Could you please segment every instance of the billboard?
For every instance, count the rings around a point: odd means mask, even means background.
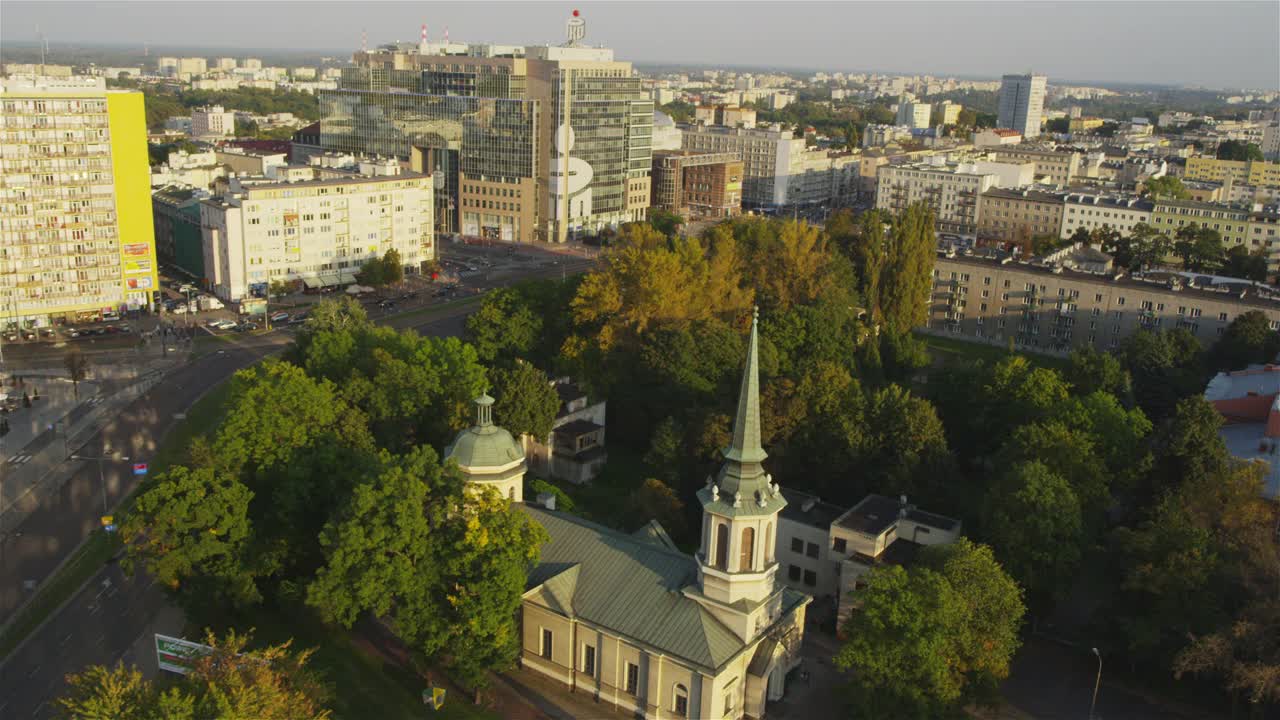
[[[240,304],[240,313],[244,315],[265,315],[267,310],[267,302],[265,298],[244,298]]]
[[[155,633],[155,640],[157,659],[159,669],[185,675],[193,669],[196,661],[201,657],[212,652],[213,648],[209,646]]]
[[[147,243],[125,243],[121,245],[124,258],[124,273],[128,275],[135,274],[150,274],[153,270],[153,264],[151,258],[151,246]],[[134,289],[142,289],[150,286],[140,286],[136,288],[130,287]]]
[[[132,290],[149,289],[153,287],[152,279],[149,275],[144,277],[128,278],[127,277],[126,282],[128,289]]]

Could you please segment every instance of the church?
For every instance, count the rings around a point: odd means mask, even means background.
[[[522,665],[620,712],[653,720],[679,718],[765,718],[766,704],[783,696],[788,671],[798,665],[806,608],[812,598],[779,582],[775,552],[779,513],[787,504],[780,488],[762,466],[767,456],[760,443],[758,359],[758,319],[753,319],[730,447],[723,450],[724,463],[698,494],[703,513],[700,547],[692,558],[678,550],[654,521],[633,536],[571,515],[523,502],[522,479],[526,466],[520,443],[492,421],[492,397],[478,399],[478,425],[462,431],[444,453],[457,463],[470,483],[493,487],[546,529],[550,539],[542,546],[540,563],[531,571],[521,607]]]

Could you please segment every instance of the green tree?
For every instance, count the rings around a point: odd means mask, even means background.
[[[1087,395],[1096,391],[1103,391],[1122,399],[1130,396],[1132,380],[1117,358],[1113,354],[1097,351],[1091,345],[1071,352],[1068,359],[1068,365],[1064,372],[1064,378],[1072,387],[1074,394]]]
[[[1269,318],[1260,310],[1250,310],[1235,317],[1209,351],[1211,369],[1217,371],[1241,370],[1253,363],[1274,363],[1280,350],[1280,334],[1271,328]]]
[[[1066,134],[1070,132],[1070,118],[1056,118],[1048,120],[1045,125],[1045,131],[1049,133],[1060,134]]]
[[[846,128],[845,136],[846,142],[846,149],[852,153],[860,149],[860,135],[859,130],[856,124],[851,122]]]
[[[930,498],[938,498],[947,475],[944,471],[950,457],[943,427],[932,405],[925,399],[916,397],[896,384],[891,384],[870,393],[865,408],[864,421],[867,431],[864,437],[859,462],[868,474],[879,479],[878,491],[890,494],[924,495]]]
[[[121,535],[128,549],[129,567],[138,562],[163,585],[179,593],[189,603],[226,601],[235,604],[253,603],[261,598],[254,579],[266,570],[250,551],[252,530],[249,518],[249,504],[253,493],[236,479],[211,468],[192,470],[178,466],[157,477],[155,486],[140,496],[122,528]]]
[[[1267,251],[1261,248],[1251,253],[1244,245],[1234,245],[1226,251],[1224,262],[1220,272],[1226,276],[1259,282],[1265,282],[1268,276],[1267,259]]]
[[[376,288],[380,288],[388,284],[387,275],[384,260],[381,258],[370,258],[363,262],[360,269],[357,274],[358,279],[361,284]]]
[[[272,280],[268,287],[268,296],[273,299],[279,299],[289,294],[291,290],[289,284],[282,280]]]
[[[1032,605],[1039,610],[1047,610],[1066,590],[1079,564],[1082,554],[1083,531],[1080,502],[1066,479],[1038,459],[1012,465],[999,479],[985,506],[984,528],[1008,572],[1025,588]]]
[[[923,563],[909,571],[895,565],[873,569],[866,577],[866,586],[857,591],[861,607],[847,619],[844,629],[847,640],[835,657],[836,666],[853,673],[851,697],[857,709],[870,717],[915,718],[946,716],[970,699],[986,697],[1007,674],[1009,663],[1018,646],[1017,633],[1024,610],[1018,587],[995,562],[989,549],[962,541],[952,548],[939,548],[936,554],[926,553]]]
[[[685,219],[679,214],[656,208],[651,208],[649,216],[649,223],[655,229],[667,237],[674,237],[678,232],[681,226],[685,224]]]
[[[932,293],[932,271],[936,257],[934,212],[922,202],[909,207],[895,219],[891,232],[879,289],[881,310],[886,325],[895,332],[904,333],[927,322],[928,300]]]
[[[1213,271],[1222,264],[1225,252],[1220,232],[1209,228],[1193,224],[1178,228],[1173,245],[1173,251],[1182,261],[1184,268],[1193,271]]]
[[[674,483],[679,479],[683,462],[686,455],[683,448],[683,429],[674,417],[668,416],[658,423],[653,432],[648,450],[644,457],[644,462],[657,470],[665,482]]]
[[[684,504],[672,488],[656,478],[648,478],[632,492],[628,506],[636,511],[636,518],[642,520],[655,519],[675,538],[684,538],[687,531]]]
[[[1150,178],[1143,182],[1143,193],[1155,197],[1162,197],[1176,199],[1189,199],[1190,194],[1179,177],[1168,175]]]
[[[868,210],[859,217],[848,252],[858,276],[859,289],[866,302],[868,312],[873,322],[878,322],[883,315],[881,307],[881,281],[886,261],[887,241],[885,235],[888,219],[880,210]]]
[[[1263,161],[1265,158],[1259,146],[1255,144],[1237,140],[1228,140],[1219,144],[1216,153],[1216,159],[1236,161]]]
[[[404,268],[399,251],[393,248],[387,250],[382,259],[382,279],[385,284],[392,285],[396,285],[402,281],[404,277]]]
[[[194,704],[192,698],[175,688],[162,692],[144,678],[136,667],[126,667],[120,662],[113,669],[98,665],[88,666],[82,672],[66,675],[67,688],[65,695],[57,699],[57,717],[67,720],[194,720]]]
[[[1149,418],[1165,418],[1171,415],[1179,399],[1203,392],[1206,377],[1203,365],[1203,352],[1198,340],[1188,330],[1176,328],[1159,332],[1136,333],[1125,339],[1120,348],[1118,356],[1133,380],[1135,400]]]
[[[541,442],[547,442],[561,403],[558,393],[545,374],[530,363],[517,361],[511,369],[500,369],[493,371],[493,394],[495,398],[496,421],[518,438],[528,434]]]
[[[510,288],[497,288],[487,293],[478,310],[466,319],[465,339],[475,348],[480,361],[490,365],[498,364],[505,365],[512,363],[516,358],[526,357],[536,345],[543,326],[543,320],[533,311],[518,290]]]
[[[72,345],[65,354],[64,359],[64,365],[73,384],[74,395],[78,400],[78,383],[86,378],[88,367],[88,361],[77,345]]]

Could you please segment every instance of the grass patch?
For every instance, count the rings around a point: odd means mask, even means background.
[[[443,709],[434,711],[421,704],[421,693],[427,684],[411,672],[381,657],[367,646],[353,637],[353,632],[326,626],[308,609],[281,609],[264,604],[222,618],[212,625],[216,633],[233,627],[239,630],[254,628],[254,645],[276,644],[292,639],[294,649],[315,648],[310,665],[321,672],[334,691],[330,705],[336,718],[359,720],[365,718],[438,718],[444,720],[497,720],[497,714],[471,704],[469,697],[459,697],[457,689],[450,688]],[[203,628],[192,628],[189,637],[203,634]]]
[[[16,649],[20,643],[87,582],[120,547],[119,537],[96,529],[80,547],[62,569],[40,588],[36,594],[5,629],[0,638],[0,658],[6,657]]]
[[[180,464],[186,461],[188,448],[192,440],[198,436],[210,434],[225,417],[231,391],[231,382],[229,378],[211,389],[189,408],[184,419],[180,421],[170,430],[150,463],[150,474],[157,474],[176,464]]]
[[[930,354],[938,365],[972,364],[981,361],[988,365],[996,363],[1011,355],[1007,347],[916,332],[916,337],[925,342]],[[1061,357],[1032,352],[1025,349],[1019,349],[1014,353],[1025,357],[1035,365],[1051,369],[1062,370],[1067,367],[1068,361]]]
[[[478,303],[484,298],[483,293],[472,296],[412,310],[386,316],[385,320],[397,321],[401,319],[415,319],[437,313],[443,313],[456,308]],[[376,322],[384,319],[383,317],[371,318]]]

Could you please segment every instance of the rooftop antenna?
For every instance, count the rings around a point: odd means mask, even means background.
[[[444,31],[444,43],[447,47],[450,43],[449,36],[449,30],[447,24]]]
[[[428,42],[428,29],[427,24],[421,24],[421,32],[419,50],[419,54],[427,54]]]
[[[362,29],[361,38],[361,44],[362,52],[367,52],[367,30]]]

